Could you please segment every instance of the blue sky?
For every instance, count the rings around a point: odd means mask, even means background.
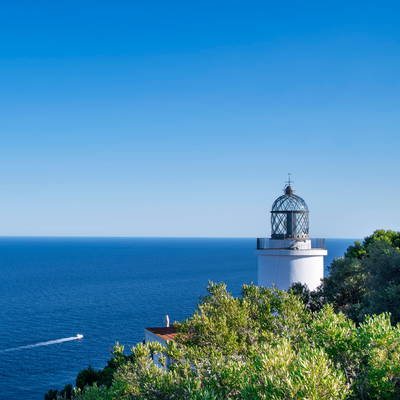
[[[298,195],[305,199],[310,209],[310,233],[312,237],[363,237],[380,228],[400,230],[399,190],[400,62],[400,2],[241,1],[221,2],[51,1],[2,1],[0,7],[0,236],[169,236],[269,237],[269,212],[274,199],[279,196],[290,171]]]

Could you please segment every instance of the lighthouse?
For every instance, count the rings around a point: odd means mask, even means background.
[[[310,290],[314,290],[319,284],[324,275],[324,256],[328,254],[325,248],[325,239],[309,239],[309,212],[307,204],[302,198],[295,194],[289,174],[289,180],[283,189],[284,194],[276,199],[272,206],[271,213],[271,238],[258,238],[255,252],[258,256],[258,285],[266,287],[274,285],[280,289],[286,290],[294,283],[299,282],[308,286]]]

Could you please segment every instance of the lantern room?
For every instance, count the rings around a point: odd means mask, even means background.
[[[271,239],[285,240],[286,239],[309,239],[309,211],[306,202],[300,197],[294,194],[295,190],[292,188],[290,179],[284,190],[284,194],[275,200],[272,207],[271,214]]]

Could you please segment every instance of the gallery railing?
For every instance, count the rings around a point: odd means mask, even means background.
[[[257,238],[257,250],[276,249],[281,249],[283,248],[288,249],[292,246],[295,247],[296,243],[301,241],[292,240],[288,240],[289,244],[282,245],[283,240],[270,240],[270,238]],[[321,238],[311,238],[311,249],[325,249],[325,239]]]

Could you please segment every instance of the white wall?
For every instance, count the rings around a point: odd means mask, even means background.
[[[280,289],[287,290],[292,283],[299,282],[306,284],[313,291],[320,283],[320,279],[324,278],[324,269],[323,256],[327,254],[326,250],[315,249],[305,250],[270,250],[257,250],[255,251],[258,256],[258,286],[271,287],[273,283]]]
[[[145,335],[145,341],[146,343],[151,342],[157,342],[161,343],[165,348],[166,346],[166,340],[151,332],[146,329],[144,329]],[[155,365],[162,369],[166,368],[160,364],[159,361],[161,354],[155,354],[153,357],[153,361]],[[167,367],[169,363],[169,359],[167,357],[166,362]]]

